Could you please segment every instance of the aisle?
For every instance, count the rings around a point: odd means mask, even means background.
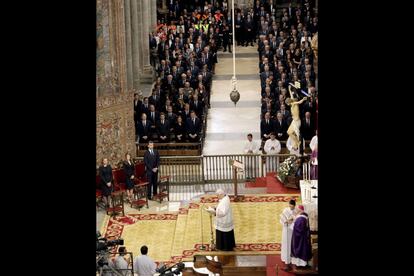
[[[216,66],[216,73],[213,78],[212,92],[211,97],[211,107],[207,119],[207,132],[203,152],[204,155],[217,154],[233,154],[242,153],[244,144],[247,140],[247,134],[252,132],[254,140],[260,140],[260,82],[258,72],[258,57],[257,46],[250,47],[236,47],[236,76],[238,80],[238,90],[240,93],[240,99],[236,107],[230,99],[231,85],[230,80],[233,74],[232,56],[229,52],[224,53],[220,51],[218,55],[218,63]]]

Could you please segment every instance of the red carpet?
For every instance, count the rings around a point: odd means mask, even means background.
[[[267,276],[276,276],[274,275],[281,276],[292,276],[296,275],[294,273],[286,272],[282,270],[285,266],[285,264],[281,261],[280,256],[281,255],[268,255],[266,256],[267,270]],[[275,267],[278,266],[278,268]],[[275,271],[279,270],[278,271],[278,272]]]
[[[280,182],[276,177],[276,173],[274,172],[270,172],[272,173],[268,173],[266,177],[267,187],[267,193],[278,194],[300,194],[300,190],[299,189],[285,188],[282,182]]]
[[[246,188],[254,188],[265,187],[267,186],[266,177],[258,177],[260,178],[256,178],[255,181],[251,182],[246,182],[245,185]]]
[[[246,188],[261,188],[266,187],[267,189],[266,188],[267,193],[276,194],[300,194],[300,189],[285,188],[283,184],[276,177],[276,173],[274,172],[270,172],[272,173],[267,173],[267,177],[263,177],[255,178],[257,179],[253,182],[246,182],[245,185]]]

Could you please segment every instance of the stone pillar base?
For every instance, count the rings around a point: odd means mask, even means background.
[[[154,80],[153,73],[154,72],[152,66],[150,65],[144,65],[144,67],[140,75],[140,83],[148,83],[152,84]]]

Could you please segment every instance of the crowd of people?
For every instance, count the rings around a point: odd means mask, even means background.
[[[156,72],[156,78],[151,95],[142,99],[136,93],[134,97],[134,118],[138,143],[147,143],[151,140],[158,143],[179,142],[199,142],[202,137],[202,130],[206,114],[210,105],[210,96],[213,76],[217,59],[217,50],[222,49],[231,49],[231,29],[228,6],[226,1],[215,1],[215,6],[208,2],[175,0],[169,2],[169,12],[164,16],[159,16],[157,28],[151,33],[149,40],[151,55],[151,62]]]
[[[312,38],[318,31],[318,18],[314,8],[314,3],[309,0],[303,0],[300,6],[294,7],[290,5],[282,10],[281,16],[276,17],[268,5],[263,4],[263,1],[256,1],[253,10],[245,12],[244,17],[253,16],[258,19],[256,29],[258,40],[259,65],[261,88],[261,118],[260,127],[263,144],[269,139],[284,141],[289,145],[288,128],[292,121],[292,115],[289,110],[291,98],[300,100],[299,110],[301,119],[300,128],[301,140],[309,141],[314,137],[317,127],[317,119],[318,97],[315,84],[317,80],[314,65],[314,54],[311,45]],[[297,154],[299,149],[290,147],[290,152]]]

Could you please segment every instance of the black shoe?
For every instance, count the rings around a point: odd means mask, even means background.
[[[222,51],[225,52],[226,52],[226,50]]]

